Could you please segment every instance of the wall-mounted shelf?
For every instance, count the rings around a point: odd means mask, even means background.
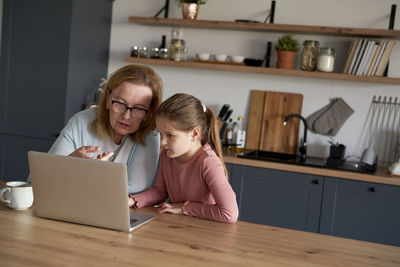
[[[365,28],[334,27],[322,26],[293,25],[287,24],[273,24],[263,23],[241,22],[224,21],[204,20],[190,20],[171,18],[162,18],[144,17],[130,16],[129,21],[133,23],[149,25],[166,26],[175,26],[191,28],[201,28],[224,29],[254,31],[283,32],[286,32],[302,34],[310,34],[338,36],[357,37],[381,38],[394,39],[400,39],[400,30],[371,29]]]
[[[234,30],[257,31],[305,34],[338,36],[358,38],[373,38],[400,39],[400,30],[369,29],[365,28],[332,27],[299,25],[258,23],[204,20],[190,20],[171,18],[165,18],[143,17],[130,16],[129,21],[133,23],[142,24],[150,26],[158,26],[196,28],[218,29],[225,30],[229,29]],[[146,64],[170,66],[220,70],[246,72],[303,77],[364,82],[388,84],[400,84],[400,78],[396,78],[372,76],[360,76],[337,73],[309,72],[298,70],[291,70],[272,68],[242,66],[223,64],[216,64],[196,62],[177,62],[169,60],[165,60],[138,58],[127,58],[125,62],[133,62]]]
[[[292,70],[272,68],[258,67],[243,66],[224,64],[217,64],[188,61],[184,62],[168,60],[141,58],[137,58],[127,57],[125,61],[131,63],[148,64],[152,65],[169,66],[187,68],[210,69],[219,70],[245,72],[278,75],[282,75],[302,77],[326,79],[365,82],[375,83],[392,84],[400,84],[400,78],[394,78],[371,76],[360,76],[337,73],[312,72],[297,70]]]

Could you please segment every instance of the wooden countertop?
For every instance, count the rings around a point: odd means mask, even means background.
[[[266,161],[241,158],[237,157],[236,153],[224,150],[224,157],[225,163],[239,164],[248,166],[257,167],[280,170],[324,176],[362,181],[366,182],[370,182],[393,185],[400,186],[400,176],[391,176],[387,168],[378,167],[374,174],[370,174],[360,173],[348,171],[338,170],[323,168],[304,166],[289,164]]]
[[[35,217],[32,208],[24,211],[11,210],[0,203],[0,238],[1,242],[0,255],[0,266],[278,266],[282,265],[290,266],[400,266],[400,247],[390,246],[294,230],[242,222],[227,224],[181,215],[169,214],[160,214],[153,208],[140,209],[139,213],[156,214],[157,218],[134,231],[130,233],[116,231]]]

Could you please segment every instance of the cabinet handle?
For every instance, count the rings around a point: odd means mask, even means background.
[[[368,187],[367,190],[369,192],[376,192],[376,191],[375,187]]]
[[[316,179],[312,179],[311,182],[313,184],[317,184],[315,185],[319,184],[319,181]]]

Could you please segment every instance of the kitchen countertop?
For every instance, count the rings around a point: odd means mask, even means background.
[[[400,247],[391,246],[312,233],[238,221],[236,224],[226,224],[183,215],[169,214],[160,214],[153,208],[141,208],[138,212],[157,215],[156,219],[129,233],[40,218],[33,215],[33,208],[23,211],[11,210],[0,202],[0,239],[2,243],[0,250],[0,266],[283,266],[400,266]]]
[[[226,164],[227,163],[237,164],[255,167],[265,168],[278,170],[287,171],[325,176],[369,182],[393,185],[400,186],[400,176],[392,176],[387,168],[377,167],[376,173],[372,174],[360,173],[356,172],[315,167],[305,166],[267,161],[250,159],[242,158],[237,157],[237,153],[229,151],[224,148],[223,155]]]

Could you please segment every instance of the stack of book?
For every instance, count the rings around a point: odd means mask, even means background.
[[[352,41],[344,69],[342,73],[354,75],[375,76],[382,76],[387,66],[389,61],[390,55],[395,44],[395,40],[371,40],[360,38],[362,39],[356,39]]]

